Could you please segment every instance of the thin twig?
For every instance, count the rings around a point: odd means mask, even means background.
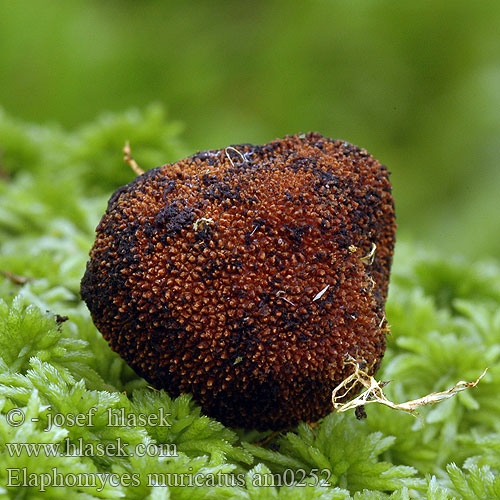
[[[140,168],[134,159],[132,158],[130,145],[128,140],[127,140],[123,149],[124,156],[124,160],[136,174],[136,175],[140,175],[144,173],[144,170]]]
[[[33,281],[33,278],[31,278],[14,274],[9,271],[6,271],[0,270],[0,275],[4,276],[5,278],[10,280],[13,284],[23,285],[31,281]]]

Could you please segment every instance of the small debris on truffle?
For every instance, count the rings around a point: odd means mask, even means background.
[[[343,141],[335,141],[313,133],[285,137],[264,145],[235,145],[219,150],[201,152],[178,162],[147,171],[112,195],[100,224],[80,291],[100,332],[136,372],[173,396],[191,392],[207,414],[230,426],[263,430],[288,428],[302,421],[313,422],[333,411],[332,390],[353,372],[346,359],[356,359],[371,376],[379,368],[385,349],[386,324],[384,310],[395,236],[394,206],[387,169],[364,150]]]

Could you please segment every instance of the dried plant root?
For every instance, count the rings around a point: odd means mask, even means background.
[[[355,366],[355,371],[333,390],[332,395],[332,401],[335,411],[339,412],[343,412],[360,407],[370,403],[378,403],[410,414],[417,415],[416,409],[423,406],[440,402],[450,398],[463,391],[469,388],[475,387],[487,372],[487,367],[475,381],[471,382],[460,381],[455,384],[455,386],[445,391],[432,393],[420,398],[402,403],[395,403],[387,399],[382,389],[389,382],[379,382],[362,370],[358,362],[351,357],[346,363]],[[347,403],[338,402],[357,384],[361,384],[367,389],[363,393]]]

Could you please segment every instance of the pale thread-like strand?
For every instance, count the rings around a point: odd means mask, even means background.
[[[416,411],[419,407],[444,401],[469,388],[475,387],[485,375],[488,369],[487,367],[476,380],[471,382],[461,381],[457,382],[454,387],[444,391],[432,393],[421,398],[401,403],[395,403],[387,399],[382,389],[386,383],[377,381],[361,369],[359,363],[351,357],[346,363],[356,366],[354,372],[349,376],[334,389],[332,393],[332,401],[335,411],[342,412],[372,403],[377,403],[382,404],[396,410],[403,411],[415,415]],[[367,390],[348,403],[339,403],[338,400],[344,397],[357,383],[361,383]],[[343,388],[344,390],[341,395],[337,395]]]

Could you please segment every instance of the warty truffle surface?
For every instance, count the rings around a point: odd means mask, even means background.
[[[364,150],[343,141],[335,141],[314,133],[289,136],[261,146],[245,144],[199,153],[178,162],[150,170],[115,192],[96,230],[97,234],[80,290],[96,325],[110,344],[138,374],[173,396],[191,392],[207,413],[229,426],[260,429],[284,429],[302,421],[313,422],[332,411],[331,392],[353,369],[344,363],[350,355],[372,375],[378,369],[385,350],[386,321],[384,313],[395,235],[394,207],[387,169]]]

